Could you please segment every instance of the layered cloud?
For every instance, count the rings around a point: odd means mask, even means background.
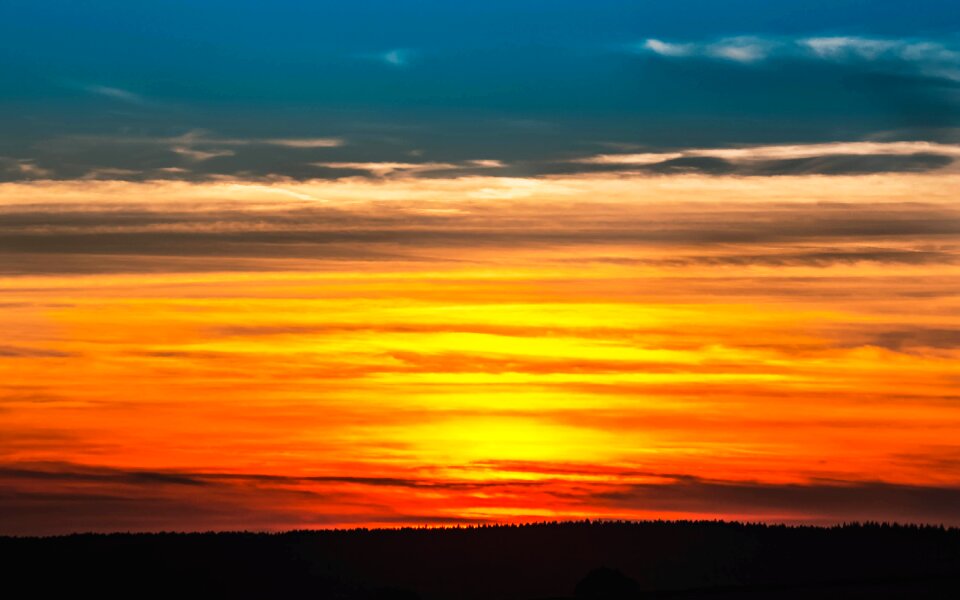
[[[220,181],[225,180],[333,180],[360,177],[383,178],[448,178],[490,176],[509,178],[613,172],[644,173],[689,173],[762,176],[821,174],[833,175],[879,173],[952,171],[960,153],[960,144],[931,141],[851,141],[781,145],[747,145],[716,147],[646,147],[612,144],[627,150],[614,153],[604,151],[589,155],[570,156],[566,153],[519,159],[478,158],[438,161],[394,148],[373,150],[370,144],[334,136],[305,138],[237,138],[218,136],[205,132],[189,132],[182,135],[166,137],[108,136],[78,136],[63,138],[40,147],[40,153],[50,157],[39,159],[0,159],[0,176],[8,181],[90,179],[143,181],[152,180]],[[611,144],[590,144],[596,151]],[[367,156],[378,160],[357,160]]]
[[[960,145],[925,142],[842,142],[821,144],[727,148],[683,149],[671,152],[653,152],[606,154],[572,160],[573,163],[596,166],[600,168],[660,172],[698,172],[719,174],[766,175],[802,174],[848,174],[893,171],[933,171],[950,167],[960,155]]]
[[[748,179],[714,175],[585,175],[545,178],[517,178],[486,176],[422,178],[421,168],[437,174],[466,167],[452,164],[389,164],[326,165],[390,178],[385,181],[356,176],[336,181],[254,183],[229,181],[194,184],[183,182],[50,182],[2,186],[0,251],[11,257],[3,271],[9,274],[92,268],[99,270],[132,269],[153,257],[167,257],[166,267],[176,271],[191,268],[247,269],[266,259],[389,261],[432,259],[436,251],[534,247],[593,247],[600,257],[605,247],[641,246],[648,251],[620,256],[624,264],[654,266],[711,265],[822,265],[864,262],[899,264],[951,263],[955,260],[952,239],[960,230],[951,194],[957,174],[846,176],[798,176]],[[772,147],[697,151],[748,163],[774,157],[816,155],[822,148]],[[847,155],[911,152],[920,148],[947,154],[953,147],[932,148],[928,144],[839,145]],[[588,164],[611,162],[631,167],[677,161],[673,154],[591,156]]]
[[[277,475],[257,473],[152,471],[51,463],[0,467],[0,480],[8,493],[0,495],[0,531],[10,534],[55,534],[78,531],[114,531],[119,528],[143,531],[181,531],[217,529],[276,530],[322,526],[363,526],[488,523],[505,521],[494,516],[464,517],[456,512],[476,510],[472,503],[483,496],[507,499],[537,498],[574,514],[586,505],[594,516],[618,518],[664,514],[687,516],[722,514],[810,523],[865,519],[955,523],[959,521],[960,487],[919,486],[864,482],[821,481],[797,484],[705,480],[689,476],[596,468],[582,464],[555,465],[530,463],[499,466],[515,470],[515,477],[491,480],[431,478],[428,473],[410,473],[408,477]]]
[[[0,449],[0,532],[55,533],[78,530],[220,529],[520,521],[562,518],[722,518],[821,523],[866,519],[957,523],[957,361],[960,356],[956,292],[960,270],[955,172],[762,177],[606,173],[548,177],[428,176],[400,163],[386,173],[313,181],[46,181],[0,185],[0,427],[5,431]],[[722,151],[731,162],[818,155],[824,147],[770,147]],[[843,146],[849,156],[914,153],[916,144]]]

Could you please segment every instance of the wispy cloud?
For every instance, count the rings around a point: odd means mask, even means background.
[[[647,166],[665,164],[674,161],[697,159],[717,159],[734,163],[754,163],[764,161],[793,161],[807,159],[822,159],[839,156],[860,157],[891,157],[942,156],[947,164],[960,157],[960,145],[921,141],[879,142],[860,141],[812,144],[758,146],[726,148],[697,148],[672,151],[632,153],[603,154],[575,159],[571,162],[586,164],[602,165]]]
[[[345,144],[344,140],[340,138],[275,138],[254,141],[250,141],[251,144],[257,142],[265,144],[294,148],[326,148],[339,147]]]
[[[116,87],[92,84],[86,84],[81,87],[89,93],[119,101],[132,104],[143,105],[147,103],[146,99],[142,96],[131,91]]]
[[[722,40],[716,43],[710,44],[705,47],[705,51],[709,56],[741,63],[751,63],[763,60],[775,49],[777,44],[771,40],[755,37],[736,37]]]
[[[308,149],[313,148],[327,148],[340,147],[348,144],[345,139],[337,137],[311,137],[307,138],[293,137],[275,137],[267,138],[222,136],[206,130],[199,129],[189,131],[180,135],[168,136],[101,135],[93,136],[75,136],[64,138],[65,141],[88,142],[102,144],[179,146],[186,147],[202,145],[213,146],[243,146],[266,145]]]
[[[19,176],[25,179],[42,179],[52,175],[54,171],[38,166],[33,160],[23,159],[16,159],[4,157],[0,157],[0,173],[8,173]]]
[[[883,62],[904,67],[911,67],[924,76],[960,81],[960,51],[947,42],[937,40],[919,39],[876,38],[853,36],[819,36],[788,38],[757,36],[739,36],[710,41],[687,41],[679,42],[650,38],[633,48],[639,51],[652,53],[669,58],[687,58],[691,57],[710,58],[747,64],[775,58],[788,58],[837,62]]]
[[[834,37],[816,37],[799,40],[797,44],[810,50],[813,54],[822,59],[837,61],[861,60],[874,62],[879,61],[887,61],[914,66],[922,75],[956,81],[960,81],[960,52],[939,41],[882,39],[842,36]]]
[[[324,162],[312,163],[316,166],[331,169],[357,171],[364,171],[379,177],[384,177],[390,175],[397,175],[406,176],[441,171],[467,170],[474,169],[492,169],[501,168],[505,166],[501,161],[488,159],[480,159],[455,163],[449,162],[424,162],[420,163],[406,162]]]
[[[897,46],[897,42],[890,40],[881,40],[839,36],[840,37],[823,37],[803,39],[798,41],[799,45],[809,47],[817,57],[828,59],[838,59],[853,56],[868,60],[874,60],[884,53]]]
[[[235,154],[232,150],[205,151],[199,150],[184,146],[174,146],[170,149],[176,153],[194,161],[203,161],[218,157],[231,156]]]
[[[641,46],[645,49],[664,56],[677,57],[690,56],[696,49],[695,44],[684,44],[670,43],[651,38],[646,40]]]
[[[409,65],[413,59],[416,53],[412,50],[403,48],[396,48],[381,52],[360,54],[359,58],[381,63],[393,67],[404,67]]]
[[[88,171],[94,170],[102,174],[111,172],[121,178],[143,179],[157,173],[163,173],[166,177],[185,176],[192,172],[182,170],[184,160],[194,163],[202,163],[217,158],[236,157],[245,167],[252,162],[251,156],[261,156],[270,148],[288,150],[290,154],[304,154],[315,159],[326,150],[347,146],[346,139],[331,136],[301,137],[236,137],[219,135],[205,130],[192,130],[178,135],[155,136],[143,135],[95,135],[63,136],[55,141],[59,153],[69,151],[85,157],[96,156],[98,152],[108,154],[114,162],[117,155],[125,156],[131,154],[151,157],[145,164],[119,170],[119,163],[100,165],[93,163]],[[40,169],[31,160],[7,161],[0,158],[0,174],[10,179],[35,179],[44,176],[63,178],[63,174],[50,169]],[[290,157],[289,163],[300,164],[295,157]]]
[[[404,50],[391,50],[383,54],[383,60],[389,64],[400,66],[407,64],[410,55]]]
[[[826,523],[863,519],[958,523],[960,488],[947,484],[907,484],[876,481],[820,480],[786,483],[705,478],[694,475],[558,462],[491,461],[450,466],[442,477],[411,469],[399,476],[365,475],[331,475],[303,476],[254,472],[217,472],[186,470],[140,470],[66,463],[7,463],[0,465],[0,481],[13,492],[0,499],[3,510],[0,528],[4,533],[66,533],[74,530],[116,530],[118,521],[133,530],[214,526],[221,529],[243,525],[271,529],[312,522],[349,524],[373,522],[445,522],[459,520],[446,515],[452,507],[474,516],[476,497],[490,497],[506,503],[522,499],[548,501],[560,515],[575,516],[585,510],[596,516],[713,515],[775,521],[787,520]],[[500,473],[493,479],[458,478],[455,474]],[[377,514],[357,513],[358,506],[381,511]],[[489,520],[491,516],[480,512],[480,520]],[[390,511],[378,503],[392,503]],[[53,511],[60,517],[50,522]]]
[[[781,45],[782,41],[756,36],[739,36],[724,38],[710,42],[669,42],[653,38],[648,39],[639,45],[638,49],[642,52],[651,52],[658,55],[671,58],[704,57],[743,63],[752,63],[765,59]]]
[[[341,147],[347,144],[343,138],[333,137],[311,137],[305,138],[295,137],[287,138],[283,137],[263,138],[243,138],[222,136],[203,130],[193,130],[181,135],[172,137],[145,138],[141,137],[110,138],[111,140],[132,143],[141,143],[172,144],[184,146],[206,145],[211,146],[242,146],[265,145],[304,149]]]

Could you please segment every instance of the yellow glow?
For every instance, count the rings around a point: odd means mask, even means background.
[[[231,492],[193,491],[262,511],[267,527],[404,522],[403,515],[514,520],[566,517],[710,516],[709,501],[677,511],[613,504],[608,493],[635,486],[708,481],[786,484],[877,479],[910,485],[960,485],[957,396],[960,318],[960,245],[949,235],[906,227],[902,233],[845,234],[911,219],[917,203],[950,216],[960,178],[946,174],[822,178],[592,177],[198,184],[93,182],[0,184],[0,207],[58,211],[179,211],[191,217],[168,225],[143,219],[139,225],[63,225],[53,233],[87,235],[92,246],[119,231],[137,242],[122,252],[106,247],[99,254],[47,248],[0,255],[15,272],[0,279],[0,461],[12,465],[89,467],[262,477],[242,480],[215,479]],[[279,214],[306,237],[246,239],[280,226]],[[355,238],[322,235],[342,230],[361,231]],[[78,492],[74,481],[58,492]]]

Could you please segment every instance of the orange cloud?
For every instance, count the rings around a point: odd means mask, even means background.
[[[960,522],[954,499],[960,482],[956,364],[960,358],[958,216],[954,203],[955,174],[842,177],[712,178],[697,176],[406,179],[295,183],[50,182],[0,185],[0,331],[0,479],[16,494],[3,498],[1,532],[131,529],[251,528],[521,520],[572,517],[714,516],[826,522],[858,517]],[[856,507],[866,498],[879,498],[866,513]]]

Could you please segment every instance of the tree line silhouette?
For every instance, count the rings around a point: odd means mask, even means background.
[[[228,532],[224,533],[79,534],[46,538],[0,537],[3,580],[9,590],[23,585],[34,597],[86,593],[102,598],[138,597],[333,598],[365,600],[477,600],[569,598],[588,600],[619,600],[649,598],[960,598],[960,529],[929,526],[865,523],[824,528],[704,521],[590,522],[592,521],[466,527],[330,530],[273,533]]]

